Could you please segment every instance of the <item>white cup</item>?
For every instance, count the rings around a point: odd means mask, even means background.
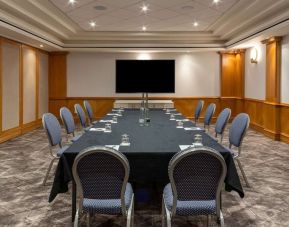
[[[106,123],[105,125],[105,129],[104,132],[110,133],[111,131],[111,124],[110,123]]]

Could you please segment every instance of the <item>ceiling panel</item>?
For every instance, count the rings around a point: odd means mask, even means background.
[[[147,31],[172,31],[172,29],[178,31],[203,31],[211,24],[220,18],[224,12],[238,2],[240,0],[222,0],[218,5],[212,4],[212,0],[148,0],[144,1],[138,0],[78,0],[73,6],[68,4],[68,0],[49,0],[73,21],[77,23],[84,31],[140,31],[143,25],[147,25]],[[89,21],[95,21],[98,26],[92,29],[89,25]],[[148,6],[149,9],[147,13],[142,12],[141,8],[144,4]],[[199,27],[195,27],[191,24],[195,21],[198,21]],[[98,10],[94,8],[100,6],[104,7],[104,10]]]

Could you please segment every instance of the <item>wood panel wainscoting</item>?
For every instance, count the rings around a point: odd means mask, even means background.
[[[250,123],[250,127],[257,131],[258,131],[275,140],[279,140],[284,142],[289,143],[289,124],[288,120],[289,112],[289,105],[282,103],[278,104],[260,100],[245,98],[244,103],[244,112],[248,113],[250,117],[251,121]],[[279,119],[278,122],[274,122],[274,119]]]

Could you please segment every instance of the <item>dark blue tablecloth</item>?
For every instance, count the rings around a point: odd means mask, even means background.
[[[225,186],[227,191],[233,190],[238,192],[241,198],[245,196],[236,169],[232,155],[226,148],[219,144],[212,138],[203,131],[187,131],[182,128],[176,128],[176,121],[169,120],[170,116],[162,110],[151,109],[149,113],[151,120],[150,125],[141,127],[138,122],[139,114],[139,110],[125,110],[122,117],[118,117],[118,124],[112,124],[112,132],[108,133],[91,131],[86,132],[83,136],[69,147],[60,158],[49,199],[49,201],[53,201],[57,194],[68,191],[68,184],[72,179],[72,168],[73,162],[77,154],[84,149],[90,146],[97,145],[119,145],[121,142],[121,134],[128,134],[130,139],[131,146],[120,146],[119,151],[126,155],[130,164],[130,177],[129,181],[132,183],[140,183],[142,184],[156,182],[165,183],[169,183],[168,174],[168,164],[173,155],[180,150],[179,145],[187,145],[192,144],[193,140],[195,134],[202,134],[204,145],[215,149],[221,153],[225,160],[227,165],[227,175],[225,181]],[[184,122],[184,127],[190,127],[194,126],[191,121]],[[105,123],[99,122],[94,127],[104,127]],[[182,115],[177,115],[175,119],[184,119]],[[106,116],[105,119],[111,119],[113,116]]]

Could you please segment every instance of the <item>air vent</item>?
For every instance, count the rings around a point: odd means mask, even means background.
[[[93,9],[101,11],[103,10],[106,10],[107,8],[107,7],[102,5],[98,5],[93,7],[95,8]]]

